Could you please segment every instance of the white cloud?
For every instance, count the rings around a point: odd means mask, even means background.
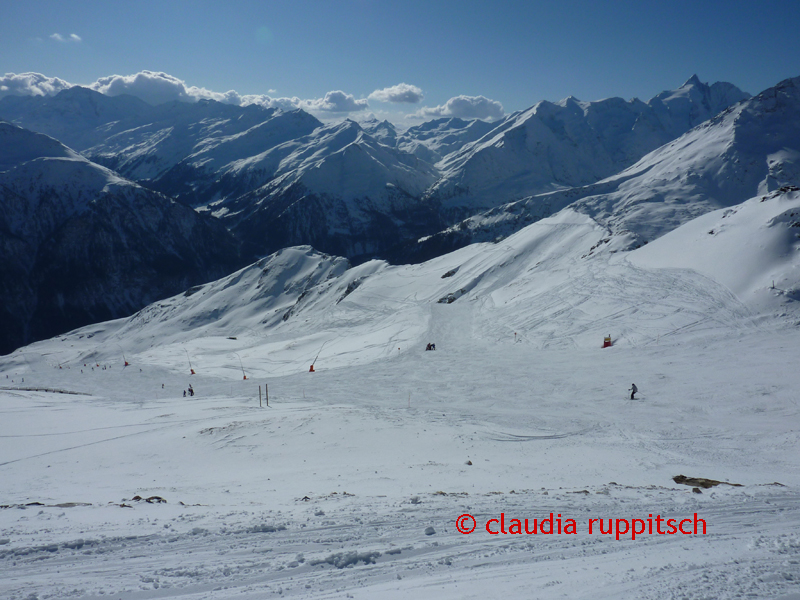
[[[109,96],[128,94],[135,96],[153,105],[172,101],[195,102],[202,99],[209,99],[229,104],[244,106],[253,104],[286,110],[302,109],[312,113],[323,114],[360,112],[369,108],[367,99],[357,99],[352,95],[339,90],[328,92],[323,98],[313,99],[303,99],[296,97],[275,98],[268,95],[242,95],[233,90],[222,93],[195,86],[187,86],[185,82],[171,75],[162,72],[143,71],[128,76],[114,75],[101,78],[86,87]],[[58,78],[50,78],[37,73],[13,74],[9,73],[0,78],[0,96],[11,95],[51,96],[74,85]]]
[[[279,108],[285,110],[302,109],[314,113],[343,113],[360,112],[369,108],[368,101],[364,99],[357,99],[352,95],[338,90],[329,92],[322,98],[316,99],[303,99],[296,97],[273,98],[267,95],[249,95],[241,96],[241,105],[258,104],[270,108]]]
[[[192,102],[202,99],[210,99],[229,104],[242,105],[256,104],[271,108],[280,108],[286,110],[293,110],[299,108],[312,112],[335,112],[344,113],[361,111],[368,108],[368,100],[358,100],[353,96],[340,91],[332,91],[327,93],[324,98],[305,100],[296,97],[286,98],[274,98],[268,95],[242,95],[233,90],[221,93],[194,86],[187,86],[184,81],[163,72],[143,71],[134,75],[124,76],[117,75],[101,78],[89,87],[107,95],[113,96],[125,93],[136,96],[154,105],[175,100],[187,102]]]
[[[401,103],[417,103],[423,100],[423,93],[421,89],[416,86],[404,83],[401,83],[394,86],[374,91],[369,95],[368,99],[382,102]]]
[[[170,75],[160,72],[143,71],[134,75],[123,76],[115,75],[101,78],[88,87],[109,96],[115,96],[123,94],[131,94],[151,104],[156,105],[175,100],[189,102],[197,101],[198,93],[190,94],[184,82]]]
[[[69,42],[78,43],[82,41],[81,37],[74,33],[73,33],[68,36],[64,36],[58,33],[54,33],[48,37],[58,42]]]
[[[316,110],[328,112],[356,112],[369,109],[368,102],[366,99],[356,100],[354,96],[337,90],[326,93],[325,97],[321,99],[305,101],[310,110]]]
[[[502,103],[480,96],[467,96],[461,95],[452,98],[442,105],[432,108],[424,107],[414,115],[423,118],[452,117],[467,119],[498,120],[505,115]]]
[[[11,95],[28,96],[52,96],[65,89],[72,87],[72,84],[58,78],[50,78],[38,73],[23,73],[19,74],[11,73],[7,73],[2,77],[0,77],[0,97]]]

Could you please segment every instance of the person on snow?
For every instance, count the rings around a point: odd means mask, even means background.
[[[630,399],[633,400],[635,399],[635,395],[638,391],[638,390],[637,386],[633,383],[632,383],[630,391],[631,391],[631,394]]]
[[[184,390],[183,393],[183,397],[186,397],[187,393],[186,395],[186,390]]]
[[[194,391],[191,384],[188,387],[188,389],[189,395],[193,397],[194,395]]]

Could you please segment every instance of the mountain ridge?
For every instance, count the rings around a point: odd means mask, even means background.
[[[126,316],[154,300],[219,276],[237,266],[240,259],[237,242],[223,226],[185,206],[124,178],[104,167],[95,164],[48,137],[0,121],[0,162],[4,167],[0,174],[0,266],[2,285],[0,289],[0,352],[7,352],[24,343],[61,333],[87,323]]]

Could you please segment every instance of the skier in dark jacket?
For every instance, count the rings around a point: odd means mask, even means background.
[[[633,383],[632,382],[631,389],[631,395],[630,399],[633,400],[635,399],[635,395],[638,391],[638,390],[637,386]]]

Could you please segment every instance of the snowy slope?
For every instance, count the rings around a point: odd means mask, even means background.
[[[730,84],[720,83],[709,86],[700,82],[695,75],[677,90],[660,94],[647,103],[634,99],[627,102],[618,97],[587,103],[570,97],[557,103],[543,101],[529,109],[509,116],[478,141],[445,158],[439,165],[444,175],[428,193],[455,211],[476,211],[500,205],[529,195],[566,187],[582,186],[609,176],[631,165],[644,155],[748,96]]]
[[[129,353],[149,352],[155,338],[163,344],[190,344],[197,349],[211,343],[203,352],[213,352],[214,341],[234,336],[256,362],[274,354],[273,339],[279,341],[284,358],[278,373],[307,369],[303,355],[315,354],[315,345],[325,344],[331,367],[371,362],[390,356],[395,345],[422,344],[422,332],[430,328],[431,306],[445,305],[469,316],[475,335],[488,339],[514,331],[535,346],[593,348],[608,330],[615,330],[618,344],[635,346],[704,321],[707,313],[725,326],[744,327],[758,314],[796,318],[795,291],[798,285],[796,217],[800,212],[797,191],[753,199],[722,214],[712,213],[680,228],[651,247],[621,253],[605,227],[569,208],[529,226],[498,244],[476,244],[416,266],[393,266],[374,260],[352,268],[346,260],[321,254],[309,247],[287,248],[225,278],[152,305],[126,321],[92,327],[92,346],[122,345]],[[159,364],[180,370],[185,363],[182,352],[174,352],[168,364],[159,350]],[[765,289],[772,277],[786,293]],[[697,250],[712,258],[688,260]],[[686,290],[661,304],[679,286]],[[714,256],[725,256],[718,266]],[[710,222],[715,234],[706,233]]]
[[[152,305],[129,319],[97,324],[23,349],[0,359],[0,475],[5,484],[0,492],[0,594],[14,600],[31,597],[240,598],[503,598],[535,595],[540,598],[792,597],[800,574],[800,472],[796,459],[799,373],[785,360],[799,351],[797,302],[777,293],[768,304],[749,296],[755,270],[726,268],[753,255],[765,272],[786,262],[799,197],[795,191],[747,202],[714,222],[716,236],[686,226],[635,252],[608,252],[607,229],[572,209],[542,220],[495,244],[478,244],[415,266],[391,266],[377,260],[348,269],[347,262],[303,248],[287,249],[234,274]],[[589,531],[590,518],[644,523],[648,518],[703,519],[707,533],[610,535]],[[576,533],[492,534],[485,529],[511,531],[512,519],[545,519],[574,520]],[[727,257],[719,272],[686,257],[665,258],[685,244]],[[675,483],[678,474],[727,482],[710,488]],[[466,536],[457,530],[458,517],[474,516],[477,529]],[[631,381],[641,389],[635,402],[627,398]],[[600,349],[604,335],[612,335],[613,347]],[[190,383],[197,395],[182,397]]]
[[[800,299],[800,191],[795,187],[787,191],[778,191],[752,199],[731,208],[714,211],[697,218],[632,253],[631,260],[634,264],[650,268],[691,269],[713,278],[724,285],[745,302],[754,307],[775,304],[775,298],[782,298],[790,307]]]

